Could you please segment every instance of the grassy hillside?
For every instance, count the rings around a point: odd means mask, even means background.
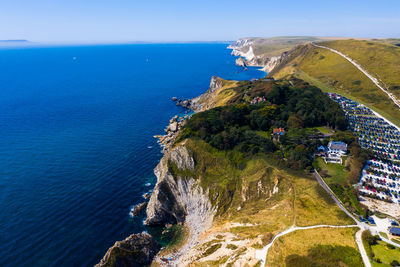
[[[319,224],[346,225],[354,223],[336,204],[311,175],[303,172],[294,172],[278,167],[274,159],[262,154],[251,157],[246,156],[237,150],[223,151],[214,148],[202,140],[194,138],[186,140],[186,145],[194,156],[196,162],[196,166],[194,171],[197,175],[196,179],[201,179],[202,186],[210,190],[210,196],[213,201],[225,204],[220,206],[212,228],[207,232],[203,234],[199,244],[195,249],[198,253],[193,253],[194,266],[219,266],[223,263],[230,263],[243,261],[248,262],[254,255],[254,250],[262,247],[269,243],[276,234],[294,225],[299,226],[307,226]],[[326,235],[315,234],[307,237],[308,244],[325,244],[336,245],[343,240],[350,244],[354,238],[354,231],[331,229]],[[358,259],[358,251],[347,247],[336,249],[350,253],[352,257]],[[332,262],[336,262],[334,256],[336,251],[327,250],[324,255],[332,255]],[[174,173],[178,176],[195,175],[187,173]],[[301,238],[297,239],[293,242],[303,243],[304,234]],[[281,265],[267,265],[271,266],[283,266]],[[328,257],[327,262],[331,261]]]
[[[302,45],[293,50],[288,57],[268,75],[278,79],[296,77],[304,80],[318,87],[324,91],[336,92],[342,95],[353,99],[368,106],[386,117],[394,123],[400,126],[400,111],[386,94],[377,87],[363,74],[358,69],[345,59],[338,55],[328,50],[314,47],[311,45]],[[348,41],[334,41],[337,43]],[[386,72],[393,73],[391,70]]]
[[[266,266],[288,266],[292,267],[315,266],[352,266],[357,267],[363,265],[354,237],[357,228],[336,229],[330,228],[319,228],[293,232],[276,240],[274,244],[271,248],[267,257]]]
[[[333,41],[320,43],[323,45],[339,51],[347,55],[356,61],[368,71],[372,75],[382,81],[386,88],[398,97],[400,97],[400,47],[389,43],[366,40],[344,40],[340,41]]]
[[[311,42],[324,41],[329,40],[328,38],[300,36],[290,36],[286,37],[282,37],[260,38],[253,38],[254,43],[253,48],[255,55],[264,55],[269,57],[272,56],[278,56],[282,53],[291,49],[297,45],[306,43]]]
[[[221,78],[217,78],[219,83],[220,87],[214,90],[210,89],[205,93],[193,99],[197,104],[197,105],[202,107],[201,109],[207,110],[212,108],[226,105],[235,94],[235,91],[230,89],[238,86],[241,82],[230,80],[225,80]]]
[[[276,165],[277,161],[267,155],[261,153],[253,156],[249,156],[236,150],[224,151],[218,150],[201,140],[195,138],[187,141],[186,145],[192,152],[196,162],[196,168],[194,172],[201,181],[203,187],[209,189],[213,200],[220,203],[218,213],[218,222],[224,222],[228,219],[235,222],[256,224],[255,227],[235,229],[234,231],[246,236],[253,236],[257,232],[282,230],[291,225],[305,226],[317,224],[348,224],[353,222],[336,205],[312,176],[301,171],[295,172],[280,168]],[[280,207],[272,209],[276,205]],[[213,196],[217,196],[216,200]]]
[[[307,226],[324,224],[333,225],[346,225],[354,223],[336,204],[318,183],[309,171],[312,163],[312,154],[320,143],[319,139],[311,139],[309,135],[315,135],[315,128],[327,125],[338,128],[345,127],[344,113],[336,103],[331,100],[317,88],[299,81],[293,85],[284,81],[274,82],[268,81],[238,82],[235,87],[226,88],[229,98],[225,105],[195,114],[182,128],[176,144],[184,143],[196,163],[194,170],[182,170],[170,163],[169,170],[177,179],[197,179],[204,190],[208,191],[211,203],[216,207],[216,214],[212,228],[202,235],[200,242],[191,253],[191,263],[196,262],[195,266],[218,266],[224,263],[248,264],[255,265],[254,251],[268,244],[276,234],[293,226]],[[334,232],[322,237],[327,244],[334,245],[336,239],[352,240],[354,232],[350,231]],[[287,133],[278,140],[272,138],[271,132],[274,127],[284,127]],[[324,255],[332,255],[328,260],[335,264],[336,246],[335,249],[323,249]],[[338,251],[351,254],[352,259],[358,255],[357,250],[350,250],[346,247]],[[316,234],[310,242],[321,243],[321,238]],[[265,99],[257,104],[249,104],[254,98]]]

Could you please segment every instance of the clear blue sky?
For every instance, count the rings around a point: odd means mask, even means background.
[[[185,0],[146,0],[142,1],[130,0],[0,0],[0,39],[26,39],[39,42],[118,42],[141,41],[186,41],[233,40],[240,37],[257,36],[277,36],[300,35],[370,37],[400,37],[400,0],[341,0],[331,1],[297,0],[275,1],[263,0],[201,0],[197,1]]]

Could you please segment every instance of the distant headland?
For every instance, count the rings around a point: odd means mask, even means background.
[[[21,39],[11,39],[9,40],[0,40],[0,43],[30,43],[30,41],[29,40]]]

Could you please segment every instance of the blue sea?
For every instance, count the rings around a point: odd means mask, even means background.
[[[171,97],[190,98],[205,92],[208,88],[211,76],[215,75],[228,79],[245,80],[264,77],[265,73],[255,68],[246,71],[234,64],[235,58],[231,56],[226,44],[150,44],[0,48],[0,266],[92,266],[100,260],[109,247],[133,233],[146,230],[143,222],[145,214],[134,218],[130,217],[129,212],[132,206],[144,201],[142,195],[152,189],[156,181],[153,169],[162,157],[161,150],[153,136],[162,133],[170,118],[186,111],[171,101]]]

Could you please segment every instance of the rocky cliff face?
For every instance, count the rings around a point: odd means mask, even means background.
[[[107,252],[103,258],[95,267],[136,267],[149,266],[153,259],[160,249],[160,247],[149,234],[144,232],[137,234],[133,234],[124,240],[122,241],[117,241]]]
[[[155,173],[157,177],[157,183],[154,189],[146,210],[147,214],[146,225],[157,225],[171,223],[186,223],[190,220],[193,224],[188,227],[199,226],[213,215],[213,209],[208,197],[208,192],[205,192],[199,184],[199,181],[191,177],[174,176],[171,171],[171,168],[175,168],[179,171],[194,171],[194,160],[190,154],[190,152],[183,144],[170,149],[164,156],[155,169]]]
[[[210,84],[209,88],[210,92],[215,92],[215,91],[223,86],[223,80],[220,78],[216,76],[212,76],[210,83]]]
[[[209,89],[203,94],[199,96],[192,99],[191,100],[191,108],[196,112],[198,112],[206,110],[211,108],[214,107],[215,101],[215,97],[219,88],[220,90],[224,85],[224,80],[216,76],[212,76]]]
[[[195,162],[189,151],[184,143],[169,150],[164,156],[155,169],[155,173],[157,177],[157,183],[155,187],[146,211],[147,213],[147,218],[145,222],[148,225],[161,225],[169,223],[181,223],[186,225],[189,230],[189,235],[187,241],[184,245],[174,257],[178,261],[180,257],[184,256],[186,252],[196,245],[199,235],[211,227],[215,211],[208,197],[208,191],[204,191],[200,184],[199,180],[192,177],[184,177],[171,171],[174,167],[179,172],[189,172],[194,171],[195,166]]]
[[[245,63],[247,66],[251,66],[262,67],[262,71],[268,72],[272,71],[275,66],[278,65],[284,56],[285,52],[280,56],[275,57],[271,57],[264,55],[256,55],[254,52],[254,42],[250,39],[240,39],[228,46],[228,49],[232,49],[232,55],[237,57],[246,59]],[[237,60],[235,64],[240,65]]]

